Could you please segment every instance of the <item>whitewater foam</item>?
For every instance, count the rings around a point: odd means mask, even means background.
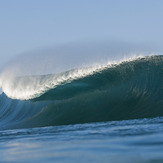
[[[24,76],[20,77],[16,76],[13,74],[9,77],[3,72],[0,79],[1,86],[4,93],[9,97],[13,99],[27,100],[35,98],[40,96],[50,89],[57,87],[59,85],[65,84],[77,79],[82,78],[86,76],[91,75],[96,72],[100,71],[106,68],[112,67],[122,63],[123,61],[128,62],[134,60],[139,59],[143,57],[143,55],[138,55],[140,56],[135,56],[130,58],[124,59],[120,61],[115,61],[107,62],[107,64],[97,64],[93,66],[89,67],[80,68],[71,70],[57,74],[46,75],[34,76]]]
[[[37,76],[16,77],[6,81],[2,84],[2,88],[6,95],[11,98],[14,99],[28,100],[29,99],[35,98],[46,92],[48,90],[62,84],[67,83],[71,81],[91,74],[95,71],[99,70],[105,66],[96,66],[98,67],[86,68],[73,70],[66,72],[58,74],[49,75]]]

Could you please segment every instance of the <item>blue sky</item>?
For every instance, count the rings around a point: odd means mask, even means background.
[[[13,0],[0,0],[0,57],[1,55],[0,66],[1,66],[16,55],[35,49],[40,48],[78,41],[96,40],[114,40],[135,43],[148,43],[157,45],[161,47],[163,42],[163,0]]]

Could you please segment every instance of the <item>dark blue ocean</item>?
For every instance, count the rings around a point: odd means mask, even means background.
[[[162,163],[163,161],[163,117],[158,117],[154,118],[132,120],[116,121],[106,122],[92,123],[73,125],[57,126],[53,126],[36,128],[24,129],[20,129],[0,131],[0,162],[16,162],[48,162],[67,163],[71,162],[75,163],[78,162],[85,163],[93,162],[97,163],[101,162],[108,163]]]
[[[0,162],[4,163],[7,162],[38,162],[77,163],[75,162],[88,163],[92,162],[99,163],[163,163],[163,56],[148,56],[126,61],[108,66],[94,67],[70,70],[62,73],[33,76],[19,76],[12,78],[8,76],[8,80],[1,81],[1,85],[3,92],[0,96]]]

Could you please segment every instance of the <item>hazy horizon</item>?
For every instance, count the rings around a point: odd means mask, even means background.
[[[136,45],[139,44],[148,46],[149,48],[154,47],[152,51],[162,53],[163,51],[162,44],[163,40],[162,36],[163,22],[162,20],[163,10],[162,11],[163,1],[159,0],[155,1],[151,0],[147,0],[141,1],[142,0],[132,1],[128,0],[120,1],[105,0],[99,1],[98,0],[92,1],[88,0],[78,1],[73,0],[53,1],[49,0],[47,1],[39,0],[31,1],[33,0],[26,1],[17,0],[13,1],[2,1],[0,7],[0,19],[1,23],[0,40],[0,53],[1,57],[0,64],[0,69],[13,58],[18,55],[49,47],[55,47],[66,44],[73,44],[81,41],[82,43],[94,41],[97,42],[108,40],[114,42],[119,42]]]

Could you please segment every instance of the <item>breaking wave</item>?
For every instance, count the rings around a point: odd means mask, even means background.
[[[56,125],[61,125],[81,123],[95,122],[115,120],[120,120],[163,116],[163,55],[156,56],[140,57],[135,59],[121,62],[78,69],[75,69],[57,74],[53,74],[38,76],[31,76],[17,77],[5,82],[1,83],[2,87],[4,93],[0,97],[0,123],[1,129],[36,127]]]

